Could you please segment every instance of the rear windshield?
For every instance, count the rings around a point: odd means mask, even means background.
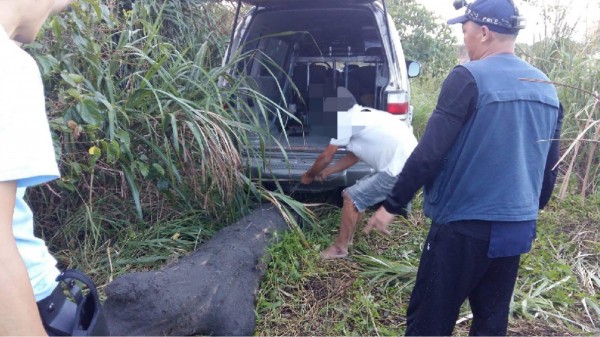
[[[266,10],[257,14],[253,20],[245,40],[244,51],[259,49],[268,53],[280,53],[282,50],[267,49],[260,45],[260,39],[274,39],[286,44],[290,48],[294,48],[296,56],[362,55],[372,53],[374,48],[381,48],[381,40],[376,25],[373,13],[365,9],[332,9],[321,8],[317,9],[300,9]]]

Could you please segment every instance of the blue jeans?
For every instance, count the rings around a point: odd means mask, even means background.
[[[363,178],[358,181],[352,186],[345,189],[351,198],[357,210],[362,213],[369,207],[374,205],[386,199],[388,194],[390,193],[396,182],[398,176],[392,176],[385,172],[377,172],[364,178]]]

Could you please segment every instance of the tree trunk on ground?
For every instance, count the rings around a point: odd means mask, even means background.
[[[201,246],[193,253],[157,271],[132,273],[124,275],[110,283],[106,289],[107,298],[104,304],[104,310],[111,335],[253,335],[255,326],[255,296],[266,268],[264,262],[265,249],[276,238],[275,233],[285,231],[288,227],[278,210],[272,204],[264,204],[234,224],[226,227]]]

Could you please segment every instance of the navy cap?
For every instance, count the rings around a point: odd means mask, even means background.
[[[492,31],[504,34],[511,34],[516,35],[520,29],[524,29],[524,18],[519,16],[517,8],[511,0],[478,0],[468,5],[466,9],[465,14],[447,21],[448,25],[459,23],[463,23],[467,21],[471,21],[480,25],[485,25]]]

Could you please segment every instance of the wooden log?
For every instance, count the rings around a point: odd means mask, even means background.
[[[104,303],[104,310],[111,335],[213,335],[230,336],[253,335],[255,324],[255,296],[265,271],[265,249],[278,237],[275,233],[286,231],[288,227],[278,210],[272,204],[264,204],[234,224],[227,226],[189,255],[156,271],[131,273],[121,276],[106,286],[107,299]]]

